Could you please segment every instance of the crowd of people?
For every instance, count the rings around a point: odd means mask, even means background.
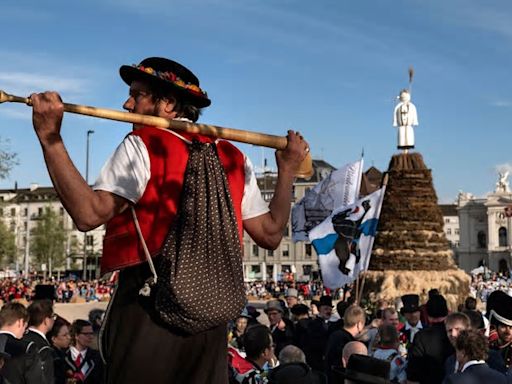
[[[509,272],[501,273],[494,272],[489,270],[486,270],[481,273],[472,274],[472,279],[470,288],[472,296],[479,298],[482,302],[486,302],[489,295],[496,290],[502,290],[512,296],[512,278]]]
[[[90,311],[88,319],[77,319],[71,323],[54,312],[54,287],[47,285],[40,285],[35,287],[35,296],[28,306],[17,300],[11,301],[3,305],[0,311],[0,383],[21,384],[99,384],[104,382],[104,364],[98,351],[98,335],[103,320],[104,310],[94,309]]]
[[[420,305],[420,295],[408,293],[395,302],[380,301],[373,314],[356,304],[351,299],[338,301],[334,307],[332,296],[323,295],[318,300],[302,301],[298,289],[288,288],[281,298],[267,301],[264,310],[266,318],[252,306],[247,306],[231,327],[229,334],[229,357],[230,383],[252,384],[263,383],[439,383],[512,383],[512,297],[498,290],[489,295],[485,314],[477,310],[477,299],[469,296],[457,311],[450,312],[445,298],[435,288],[428,292],[428,300]]]
[[[40,279],[14,278],[5,278],[0,280],[0,298],[4,303],[16,300],[25,300],[30,303],[34,294],[34,287],[39,284],[50,285],[55,288],[55,301],[61,303],[67,303],[79,301],[91,302],[96,301],[109,301],[113,290],[113,282],[106,280],[90,280],[86,281],[74,278],[62,279],[61,280],[51,279],[44,280]]]

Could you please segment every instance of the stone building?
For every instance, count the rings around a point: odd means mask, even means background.
[[[2,265],[10,269],[27,272],[27,268],[31,270],[57,273],[58,270],[83,270],[83,256],[85,251],[88,257],[88,269],[90,276],[95,276],[94,272],[99,264],[105,227],[101,226],[85,234],[77,230],[73,222],[61,204],[53,187],[41,187],[33,183],[29,188],[21,189],[16,188],[0,190],[0,217],[8,229],[14,234],[17,253],[11,256],[13,262],[10,266]],[[51,260],[40,265],[36,265],[30,247],[30,240],[31,232],[37,225],[39,219],[48,206],[61,218],[62,228],[66,235],[66,262],[63,268],[55,269]]]
[[[512,196],[507,183],[500,178],[494,192],[483,198],[476,198],[472,194],[460,192],[457,202],[460,230],[459,263],[462,268],[468,271],[480,266],[484,265],[494,271],[504,272],[512,267],[512,219],[505,217],[504,208],[512,202]]]

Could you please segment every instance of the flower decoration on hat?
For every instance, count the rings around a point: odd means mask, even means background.
[[[207,97],[207,93],[195,84],[191,83],[187,83],[180,78],[174,73],[170,71],[158,71],[150,67],[145,67],[141,65],[132,64],[132,68],[133,67],[142,71],[146,73],[157,77],[163,80],[167,81],[188,91],[198,96]]]

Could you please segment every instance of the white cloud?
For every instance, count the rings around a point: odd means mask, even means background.
[[[495,107],[505,108],[509,108],[512,107],[512,101],[510,100],[499,100],[491,102],[491,105]]]
[[[33,92],[47,90],[57,90],[60,92],[66,92],[74,94],[80,94],[86,91],[88,87],[88,83],[86,80],[68,77],[64,77],[55,75],[49,75],[41,73],[13,72],[4,72],[0,72],[0,81],[3,85],[7,93],[22,95],[26,95]]]

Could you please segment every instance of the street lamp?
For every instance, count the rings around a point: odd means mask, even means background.
[[[90,135],[94,133],[94,130],[89,130],[87,131],[86,140],[86,161],[85,180],[87,184],[88,186],[89,184],[88,180],[89,172],[89,159]],[[83,280],[87,280],[87,257],[86,250],[87,244],[86,246],[87,238],[87,232],[84,232],[83,249]]]

